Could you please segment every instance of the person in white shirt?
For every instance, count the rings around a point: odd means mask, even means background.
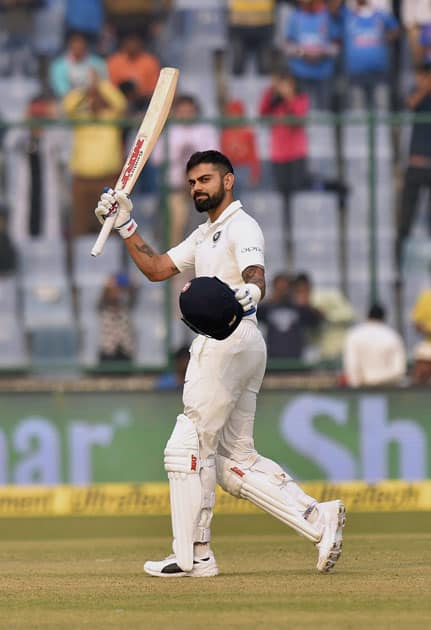
[[[375,304],[370,307],[367,321],[353,327],[346,335],[343,357],[344,373],[348,385],[352,387],[389,385],[399,383],[406,372],[406,355],[403,341],[399,334],[384,322],[385,318],[385,310],[381,305]]]
[[[137,233],[137,224],[131,216],[132,202],[122,191],[110,190],[102,195],[95,212],[102,224],[107,215],[116,213],[116,228],[134,262],[150,281],[162,281],[188,269],[193,269],[197,280],[213,279],[218,287],[221,280],[242,307],[240,323],[235,326],[235,318],[225,324],[232,325],[232,332],[226,337],[210,337],[211,329],[203,330],[192,342],[183,393],[184,412],[178,415],[175,427],[166,447],[164,463],[169,477],[174,554],[161,561],[147,561],[144,566],[145,572],[158,577],[205,577],[217,575],[218,569],[210,544],[210,529],[217,482],[235,497],[246,498],[293,528],[316,545],[318,550],[317,570],[326,573],[334,566],[341,553],[345,508],[340,500],[319,503],[307,494],[274,462],[258,454],[254,446],[253,433],[257,396],[263,379],[266,363],[266,346],[256,321],[256,308],[265,291],[264,240],[260,227],[233,197],[234,173],[230,160],[217,150],[193,153],[186,165],[188,185],[196,210],[201,213],[208,212],[208,219],[181,243],[164,254],[157,254]],[[184,287],[183,292],[188,292],[193,281]],[[222,319],[224,304],[218,310]],[[193,313],[187,316],[190,323]]]

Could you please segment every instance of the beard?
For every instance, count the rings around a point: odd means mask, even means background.
[[[217,192],[212,195],[202,194],[199,199],[193,198],[196,210],[200,213],[207,212],[215,208],[224,200],[225,194],[224,188],[221,186]]]

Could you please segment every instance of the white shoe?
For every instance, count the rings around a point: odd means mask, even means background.
[[[173,554],[161,561],[147,561],[144,565],[144,571],[150,575],[158,577],[210,577],[218,575],[218,568],[212,551],[210,551],[202,558],[194,558],[193,569],[189,572],[185,572],[177,565],[175,555]]]
[[[339,500],[320,503],[318,507],[319,511],[322,511],[323,533],[320,542],[316,544],[319,554],[317,565],[317,570],[323,573],[329,572],[334,567],[342,552],[342,544],[343,528],[345,524],[346,512],[343,502]]]

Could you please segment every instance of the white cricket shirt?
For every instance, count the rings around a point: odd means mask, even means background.
[[[406,367],[406,359],[404,345],[400,335],[383,322],[369,320],[352,328],[346,335],[343,359],[344,369],[348,384],[353,387],[382,385],[397,382],[405,375]]]
[[[245,284],[241,274],[247,267],[255,265],[264,267],[264,239],[263,234],[257,222],[243,210],[240,200],[231,203],[214,223],[209,219],[195,230],[183,241],[177,246],[170,249],[167,253],[180,272],[194,268],[196,277],[205,276],[211,277],[216,276],[234,289],[238,288]]]

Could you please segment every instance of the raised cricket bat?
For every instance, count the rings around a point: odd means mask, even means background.
[[[115,190],[122,190],[130,194],[160,135],[170,111],[175,92],[179,74],[179,70],[175,68],[165,67],[161,71],[149,105],[120,175],[115,186]],[[91,251],[91,256],[97,256],[101,253],[115,222],[116,214],[107,216],[96,241]]]

